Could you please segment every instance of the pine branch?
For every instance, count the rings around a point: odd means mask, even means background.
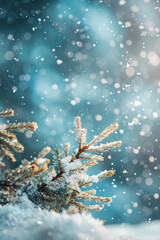
[[[65,155],[66,158],[69,154],[70,146],[70,142],[69,144],[68,142],[64,144],[63,148]]]
[[[108,151],[109,148],[113,148],[119,146],[123,145],[122,144],[122,142],[121,141],[118,141],[109,143],[105,144],[101,144],[100,146],[93,146],[92,148],[92,145],[89,149],[88,147],[86,151],[91,151],[89,152],[93,151],[95,152],[96,151],[101,151],[101,152],[107,149]]]
[[[34,176],[36,176],[40,173],[48,169],[48,165],[50,162],[50,160],[48,159],[43,159],[43,161],[38,158],[31,162],[27,161],[28,162],[24,165],[20,165],[17,169],[9,171],[8,169],[5,173],[5,181],[3,182],[8,182],[10,186],[16,185],[20,182],[23,182]]]
[[[88,148],[97,142],[101,141],[105,138],[107,137],[112,133],[118,129],[119,127],[118,123],[114,123],[116,124],[113,124],[108,127],[103,131],[102,132],[101,134],[100,134],[96,137],[88,144]]]
[[[14,170],[6,170],[4,179],[0,181],[0,203],[3,204],[14,201],[14,202],[18,201],[20,193],[26,193],[29,199],[40,207],[59,212],[64,209],[70,214],[77,212],[85,212],[89,210],[95,210],[100,211],[105,205],[100,204],[92,205],[85,205],[77,200],[81,199],[99,202],[108,203],[112,200],[110,197],[106,197],[96,196],[96,190],[92,189],[88,191],[82,191],[83,187],[92,186],[93,183],[97,183],[105,178],[111,177],[116,173],[112,170],[106,170],[96,175],[89,176],[87,173],[88,168],[99,163],[99,162],[104,160],[103,156],[91,153],[95,151],[97,152],[107,150],[121,145],[121,141],[114,142],[97,145],[100,142],[110,134],[117,130],[119,124],[114,124],[108,127],[100,134],[87,144],[86,141],[87,130],[82,127],[81,118],[79,117],[74,118],[75,134],[75,139],[78,144],[78,149],[74,155],[69,155],[70,145],[68,142],[63,145],[63,152],[56,148],[53,158],[53,164],[49,167],[50,160],[46,156],[52,149],[49,147],[44,148],[33,161],[23,160],[21,165]],[[10,149],[17,151],[22,151],[23,146],[17,141],[16,135],[9,131],[15,130],[19,131],[27,129],[35,130],[37,125],[34,123],[14,123],[1,127],[0,134],[0,144],[1,154],[9,156],[13,160],[15,160],[14,156]],[[1,115],[7,115],[5,112]]]
[[[28,122],[29,123],[20,123],[0,124],[0,148],[1,150],[0,157],[8,156],[11,160],[13,162],[17,161],[16,160],[12,151],[13,150],[16,152],[23,152],[24,148],[18,141],[16,135],[11,131],[21,131],[23,132],[28,129],[34,131],[36,130],[37,126],[37,124],[33,122],[32,123]],[[14,116],[14,111],[11,109],[7,109],[5,110],[0,112],[0,118]],[[6,164],[0,164],[0,166],[4,166]]]
[[[101,141],[112,133],[116,130],[118,129],[119,125],[116,123],[115,123],[106,128],[102,133],[97,136],[88,144],[86,144],[81,147],[81,144],[80,146],[77,153],[72,157],[71,162],[73,162],[75,160],[80,158],[81,154],[86,153],[84,152],[95,151],[102,151],[106,149],[116,147],[121,145],[123,143],[120,141],[104,144],[99,146],[92,146],[96,143],[100,141]],[[78,121],[81,123],[80,117],[78,117]],[[73,124],[77,127],[78,124]],[[77,129],[76,127],[76,131],[77,133]],[[86,132],[87,134],[87,131]],[[77,139],[77,136],[76,137]],[[86,136],[85,137],[86,139]]]
[[[43,149],[38,155],[37,159],[40,159],[45,157],[51,150],[51,148],[49,147],[47,147]]]
[[[11,109],[7,109],[0,112],[0,118],[8,117],[13,116],[14,116],[14,111]]]
[[[61,163],[60,152],[58,148],[55,149],[55,150],[57,157],[58,164],[59,168],[59,173],[62,173],[63,172],[62,169]]]
[[[12,152],[8,150],[8,148],[3,147],[5,146],[0,146],[0,147],[2,151],[1,156],[3,157],[4,156],[8,156],[11,160],[13,162],[17,161],[16,160],[13,153]],[[2,165],[3,166],[5,166],[4,162]]]
[[[37,123],[33,122],[23,123],[25,122],[21,123],[23,122],[19,123],[7,124],[5,129],[8,130],[12,131],[13,130],[24,132],[26,129],[34,131],[36,130],[38,126],[37,127]]]

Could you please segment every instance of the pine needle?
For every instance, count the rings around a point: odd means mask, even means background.
[[[7,109],[0,112],[0,118],[8,117],[13,116],[14,116],[14,111],[11,109]]]
[[[33,122],[23,123],[25,122],[21,123],[23,122],[19,123],[8,124],[6,127],[6,131],[7,130],[13,131],[12,130],[20,131],[24,132],[26,129],[34,131],[38,128],[37,123]]]
[[[51,148],[47,146],[46,148],[42,149],[43,150],[39,153],[37,158],[39,159],[40,158],[44,158],[51,150]]]
[[[102,132],[101,134],[100,134],[96,137],[88,144],[88,148],[95,143],[101,141],[105,138],[107,137],[112,133],[118,129],[119,127],[118,123],[114,123],[116,124],[112,124],[103,131]]]
[[[69,154],[70,147],[70,143],[66,142],[68,143],[65,143],[63,147],[65,155],[66,158]]]

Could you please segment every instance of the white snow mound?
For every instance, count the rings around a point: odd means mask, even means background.
[[[6,205],[0,207],[0,240],[63,240],[115,240],[110,235],[107,229],[100,220],[94,219],[91,215],[87,214],[79,214],[69,215],[65,213],[59,214],[53,211],[42,210],[39,208],[35,208],[34,204],[29,201],[26,197],[22,197],[20,204],[16,205]]]

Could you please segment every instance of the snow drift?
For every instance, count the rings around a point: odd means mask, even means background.
[[[49,212],[50,211],[40,209],[35,207],[33,203],[28,200],[26,196],[21,198],[21,203],[17,205],[10,205],[0,206],[0,239],[3,240],[51,240],[71,240],[69,239],[78,240],[85,240],[83,239],[92,240],[111,240],[115,239],[111,237],[109,232],[105,226],[104,226],[102,221],[95,219],[90,215],[86,214],[79,214],[69,215],[66,213],[59,214],[53,211]]]

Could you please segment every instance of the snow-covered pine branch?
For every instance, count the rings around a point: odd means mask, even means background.
[[[0,181],[0,203],[5,204],[9,202],[19,202],[19,197],[25,193],[32,202],[42,208],[45,208],[59,212],[65,209],[69,214],[77,212],[85,212],[92,209],[100,211],[104,205],[101,203],[106,203],[111,202],[111,197],[106,197],[96,196],[96,191],[93,189],[84,192],[84,188],[106,178],[111,177],[116,173],[112,170],[106,170],[96,175],[89,176],[87,173],[88,168],[104,160],[104,159],[101,155],[93,154],[91,152],[107,150],[112,147],[116,147],[121,145],[121,141],[96,145],[110,134],[118,129],[118,123],[114,124],[108,127],[100,134],[87,144],[87,129],[82,128],[81,117],[74,117],[75,135],[75,139],[78,144],[78,148],[75,152],[75,154],[69,154],[70,148],[70,143],[65,143],[62,149],[55,148],[52,162],[44,157],[51,151],[51,147],[47,147],[40,152],[37,157],[32,161],[23,160],[21,165],[17,169],[5,171],[4,179]],[[36,125],[35,123],[28,123],[16,124],[8,124],[4,130],[0,131],[0,147],[2,150],[6,147],[5,142],[8,144],[6,149],[9,151],[9,147],[16,150],[20,148],[20,144],[17,140],[16,135],[12,135],[11,130],[24,130],[27,128],[34,130]],[[94,205],[85,205],[79,201],[80,199],[87,200],[94,200],[98,203]],[[12,111],[8,110],[3,112],[2,112],[1,116],[7,116],[7,111],[8,111],[8,116],[14,115]],[[8,136],[3,136],[5,132],[3,131],[7,131]],[[13,146],[13,139],[15,140]],[[50,161],[51,165],[49,166]]]

